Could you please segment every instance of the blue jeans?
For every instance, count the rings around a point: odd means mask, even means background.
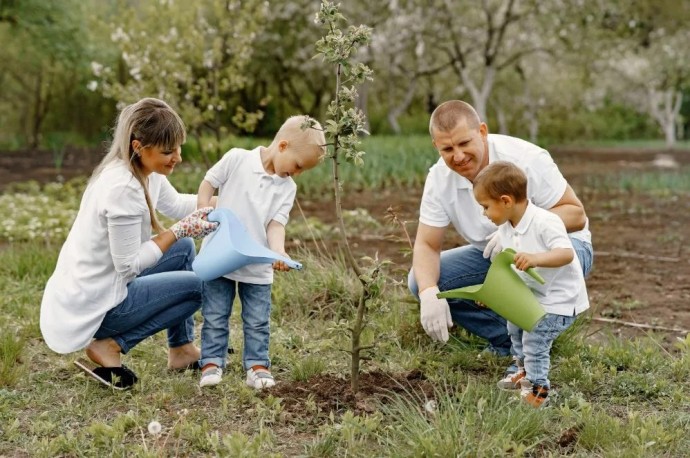
[[[491,349],[496,353],[507,357],[510,353],[511,342],[506,330],[506,320],[491,309],[477,306],[474,301],[463,299],[448,299],[452,318],[454,323],[464,328],[471,333],[487,340]],[[438,285],[440,292],[472,285],[483,283],[491,261],[483,257],[482,251],[470,245],[466,245],[449,250],[442,251],[440,257],[440,274]],[[571,238],[576,253],[586,276],[592,268],[593,250],[591,244]],[[418,287],[412,269],[408,276],[408,287],[412,294],[418,298]]]
[[[576,316],[565,316],[547,313],[531,332],[524,331],[511,322],[507,322],[507,329],[512,341],[512,353],[516,359],[518,366],[524,366],[526,373],[526,378],[535,385],[539,385],[549,388],[550,384],[548,377],[550,366],[550,350],[555,339],[575,322]]]
[[[162,330],[167,329],[169,348],[175,348],[194,341],[194,324],[193,315],[201,306],[202,281],[192,271],[191,266],[195,256],[195,246],[190,238],[182,238],[172,245],[156,264],[146,269],[127,285],[127,297],[119,304],[108,312],[94,337],[97,339],[112,338],[117,342],[124,354],[144,339],[157,333]]]
[[[242,306],[242,317],[244,339],[243,354],[243,368],[248,371],[254,364],[270,368],[270,361],[268,356],[270,332],[271,284],[254,284],[238,282],[222,277],[204,283],[202,307],[202,314],[204,318],[201,334],[201,368],[208,364],[213,364],[222,368],[226,367],[226,358],[229,342],[229,319],[231,315],[234,300],[237,290]]]

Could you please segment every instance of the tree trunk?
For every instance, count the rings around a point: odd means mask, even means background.
[[[462,79],[464,84],[469,90],[473,103],[473,105],[478,114],[481,121],[483,122],[487,122],[487,108],[489,96],[491,95],[496,74],[496,69],[492,66],[486,66],[485,71],[484,78],[480,87],[478,87],[472,79],[469,71],[466,67],[461,70]]]

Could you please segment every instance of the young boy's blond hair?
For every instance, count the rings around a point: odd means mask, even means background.
[[[288,118],[281,126],[275,136],[271,144],[272,147],[283,140],[288,141],[289,148],[299,154],[316,147],[320,148],[320,156],[324,155],[326,151],[326,142],[323,129],[319,122],[305,115],[296,115]],[[310,127],[302,128],[306,123],[310,123]]]

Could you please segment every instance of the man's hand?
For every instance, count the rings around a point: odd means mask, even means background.
[[[446,299],[440,299],[436,297],[440,290],[436,285],[425,289],[419,294],[421,305],[421,323],[425,331],[432,339],[443,342],[447,342],[449,337],[448,329],[453,326],[449,305]]]
[[[483,257],[493,260],[494,257],[502,251],[502,246],[500,240],[499,234],[497,230],[486,238],[488,242],[483,252]]]

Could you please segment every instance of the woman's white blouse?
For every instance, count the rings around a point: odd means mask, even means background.
[[[54,273],[47,282],[41,306],[40,325],[43,336],[48,346],[57,353],[69,353],[86,347],[98,329],[106,313],[127,297],[127,286],[140,272],[156,263],[162,255],[160,248],[152,241],[151,221],[142,186],[132,174],[123,161],[116,161],[106,167],[96,179],[89,184],[83,196],[77,216],[60,253]],[[148,180],[149,194],[153,207],[170,218],[179,219],[192,212],[196,204],[196,196],[179,194],[162,174],[151,173]]]

